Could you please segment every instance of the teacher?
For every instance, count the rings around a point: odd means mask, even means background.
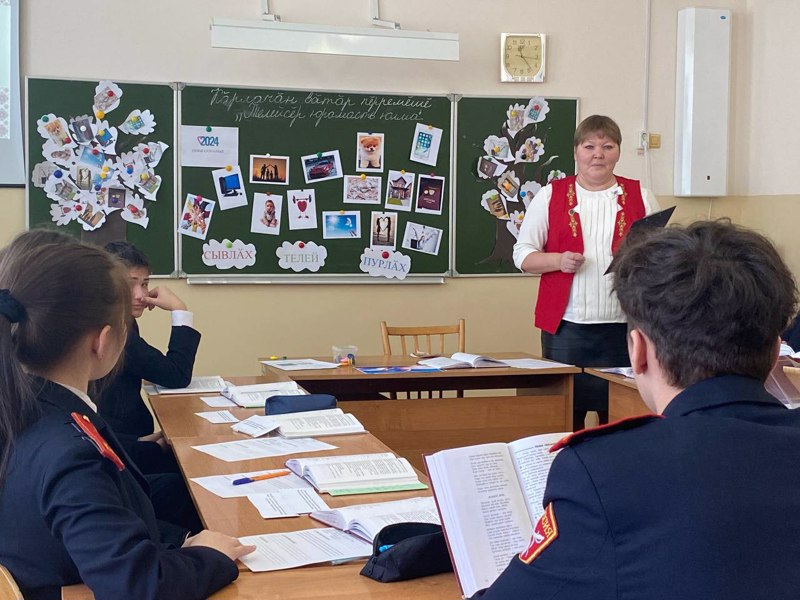
[[[621,133],[618,125],[608,116],[593,115],[580,122],[574,136],[574,154],[578,175],[552,181],[538,192],[528,206],[513,253],[514,264],[525,273],[542,274],[535,311],[535,326],[542,331],[542,350],[545,358],[584,367],[614,367],[630,365],[627,349],[627,324],[613,289],[613,277],[605,274],[613,255],[633,222],[659,209],[657,202],[650,191],[641,187],[639,181],[614,175],[614,169],[620,157]],[[575,430],[583,428],[587,411],[598,411],[601,424],[608,421],[608,382],[585,374],[575,375],[573,426]]]

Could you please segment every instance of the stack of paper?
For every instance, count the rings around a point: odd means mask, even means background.
[[[241,537],[240,542],[245,545],[256,545],[256,550],[252,553],[239,558],[253,572],[270,571],[293,568],[316,563],[339,562],[367,557],[372,554],[372,546],[358,538],[332,528],[319,528],[292,532]]]
[[[292,381],[285,382],[276,382],[241,386],[227,385],[221,391],[222,395],[231,400],[241,407],[250,408],[264,407],[267,399],[273,396],[280,395],[303,395],[307,393],[300,388],[296,382]]]
[[[232,430],[255,437],[259,437],[275,430],[284,437],[289,438],[312,437],[361,433],[365,433],[364,426],[351,414],[346,414],[339,408],[314,411],[309,411],[276,415],[255,415],[232,426]]]
[[[275,438],[226,442],[193,446],[192,448],[210,455],[227,462],[231,462],[300,453],[335,449],[335,446],[309,438],[291,439]]]
[[[337,368],[339,365],[338,363],[326,362],[313,359],[284,359],[282,360],[265,360],[260,362],[266,365],[283,370],[291,371],[302,370],[312,370]]]
[[[220,392],[225,386],[225,381],[219,376],[205,376],[203,377],[193,377],[189,386],[182,388],[168,388],[157,385],[152,385],[151,388],[155,394],[195,394],[211,392]]]

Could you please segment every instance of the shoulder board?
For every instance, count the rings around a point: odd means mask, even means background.
[[[595,437],[601,436],[611,432],[620,431],[636,428],[646,423],[663,418],[663,415],[649,414],[645,414],[621,419],[617,421],[591,428],[588,428],[569,434],[560,440],[550,448],[550,452],[554,452],[578,442]]]
[[[116,453],[98,431],[88,417],[77,412],[72,412],[71,415],[74,423],[83,434],[85,434],[97,449],[101,455],[111,461],[116,466],[119,471],[125,470],[125,465]]]

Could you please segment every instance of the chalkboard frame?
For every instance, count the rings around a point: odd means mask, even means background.
[[[472,173],[475,166],[471,156],[467,159],[459,156],[458,124],[459,120],[459,104],[462,99],[477,100],[485,100],[503,102],[517,102],[537,96],[541,96],[549,100],[574,102],[575,119],[574,130],[580,122],[581,116],[580,98],[568,96],[556,96],[536,94],[492,95],[454,94],[453,155],[452,163],[454,171],[452,177],[453,183],[452,187],[453,201],[451,217],[451,271],[448,276],[455,278],[517,277],[527,277],[531,274],[523,273],[512,266],[504,271],[492,272],[478,272],[462,271],[458,269],[458,259],[459,201],[459,179],[461,174],[467,172]],[[576,171],[576,165],[574,158],[569,163],[572,168],[571,175]],[[570,134],[570,148],[572,148],[572,134]]]
[[[164,122],[156,112],[157,127],[155,132],[144,137],[138,141],[162,138],[169,146],[155,172],[167,181],[161,186],[156,201],[145,200],[147,208],[153,203],[158,203],[159,218],[164,218],[167,212],[171,214],[169,226],[171,232],[169,253],[165,259],[151,249],[149,243],[140,241],[149,234],[155,238],[159,233],[119,220],[128,232],[134,232],[133,240],[149,257],[153,271],[152,278],[180,278],[180,267],[176,230],[177,226],[178,170],[177,105],[176,82],[151,82],[111,79],[123,89],[123,102],[127,102],[131,95],[125,98],[126,86],[143,86],[152,91],[161,88],[169,88],[171,118]],[[30,89],[30,81],[95,86],[98,82],[109,79],[104,77],[92,78],[80,78],[33,76],[25,76],[25,101],[26,111],[24,127],[25,151],[25,210],[26,228],[31,228],[31,198],[33,165],[44,160],[40,152],[35,152],[32,142],[42,143],[35,124],[41,111],[33,110]],[[57,227],[51,222],[40,221],[36,223],[82,238],[83,229],[75,223]],[[86,239],[93,243],[104,243],[109,232],[103,232],[105,225],[94,233],[100,234]],[[127,114],[125,104],[115,109],[113,123],[121,122]],[[93,112],[90,101],[82,111],[89,115]],[[118,220],[118,214],[110,213],[108,221]],[[136,107],[145,110],[153,106],[144,104]],[[165,141],[162,135],[166,130],[169,136]],[[168,167],[164,164],[164,158],[169,158]],[[171,194],[172,200],[165,199]]]
[[[266,283],[369,284],[402,284],[443,283],[452,272],[453,260],[452,240],[454,172],[454,93],[410,93],[387,91],[349,90],[316,90],[300,88],[276,88],[209,83],[179,82],[177,86],[177,137],[180,145],[180,126],[185,125],[198,125],[198,123],[188,122],[183,110],[183,96],[187,88],[225,88],[232,91],[243,90],[305,94],[314,93],[331,95],[429,98],[447,102],[446,124],[438,125],[445,129],[437,167],[439,175],[446,175],[447,179],[443,205],[446,209],[447,218],[443,224],[445,231],[442,239],[448,243],[447,253],[438,255],[434,258],[444,257],[442,270],[411,272],[402,280],[375,277],[359,272],[357,263],[352,271],[337,273],[293,273],[289,272],[241,273],[235,270],[196,272],[186,268],[184,257],[185,251],[183,236],[176,233],[181,277],[186,277],[191,284],[239,283],[248,284]],[[193,191],[185,188],[184,169],[194,167],[185,167],[179,163],[177,175],[181,199]],[[360,206],[352,205],[354,210],[361,208],[368,213],[372,210],[384,211],[383,197],[380,204]],[[428,167],[419,163],[410,163],[409,167],[414,168],[416,175],[425,174]],[[239,140],[239,165],[244,169],[246,152]],[[252,200],[253,184],[247,185],[248,178],[243,174],[248,195]],[[398,213],[413,218],[420,213],[412,211]],[[397,235],[397,251],[405,252],[401,247],[401,236]],[[350,165],[342,167],[346,175],[354,172]],[[387,176],[391,165],[387,164],[384,172],[374,174]],[[303,187],[308,184],[296,184],[292,183],[288,188]],[[440,167],[442,156],[447,162],[446,168]],[[299,157],[292,156],[292,163],[299,162]],[[252,210],[249,201],[247,210]],[[386,193],[383,186],[382,197]],[[365,129],[356,128],[359,132]]]

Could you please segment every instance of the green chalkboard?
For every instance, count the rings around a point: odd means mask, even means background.
[[[107,110],[103,117],[110,132],[112,127],[118,130],[114,149],[100,144],[95,130],[101,120],[94,109],[97,81],[87,81],[29,78],[27,82],[27,111],[28,171],[27,198],[28,224],[30,228],[55,225],[50,208],[60,204],[72,210],[65,214],[74,214],[76,205],[88,219],[85,206],[93,203],[95,216],[101,211],[106,213],[105,222],[94,230],[86,231],[78,219],[73,219],[57,228],[91,242],[102,243],[111,239],[127,239],[147,253],[154,274],[169,275],[176,271],[175,242],[175,224],[174,91],[169,84],[149,84],[113,82],[121,91],[118,107]],[[94,187],[99,184],[100,163],[104,158],[107,164],[116,164],[116,158],[126,155],[133,161],[136,145],[162,142],[167,145],[155,166],[141,162],[134,175],[148,173],[162,178],[153,200],[144,199],[132,176],[124,183],[119,174],[122,170],[110,169],[98,194]],[[48,173],[56,171],[61,175],[60,180],[73,183],[81,191],[69,196],[75,203],[49,197],[42,186]],[[153,131],[145,135],[124,132],[120,128],[133,110],[149,110],[156,122]],[[47,115],[63,118],[67,126],[66,132],[55,131],[53,135],[70,138],[65,144],[55,146],[51,136],[41,136],[37,124]],[[128,206],[127,215],[146,215],[149,225],[145,228],[120,218],[124,206]],[[78,172],[77,168],[87,165],[80,159],[85,148],[99,162],[91,165],[90,180],[84,171]],[[82,129],[89,139],[80,139],[80,134],[76,134],[72,120],[87,115],[90,124]],[[123,191],[109,203],[109,195],[101,190],[106,186]],[[61,152],[57,158],[43,156],[44,150]],[[139,210],[134,194],[139,195],[146,213]],[[48,116],[48,124],[55,120]]]
[[[578,100],[573,99],[530,97],[496,98],[461,97],[457,102],[456,148],[455,239],[455,272],[460,275],[519,273],[512,263],[512,250],[516,239],[511,230],[521,222],[527,200],[558,171],[565,174],[574,174],[573,140],[578,114]]]
[[[186,131],[184,154],[192,141],[205,133],[212,144],[225,127],[238,128],[238,165],[241,170],[247,205],[222,210],[211,166],[181,166],[182,200],[198,197],[216,202],[208,224],[205,240],[180,234],[182,271],[190,275],[279,275],[313,277],[317,275],[367,275],[360,270],[361,255],[371,244],[372,212],[396,212],[391,233],[397,251],[411,257],[410,275],[446,274],[449,269],[451,124],[452,103],[449,97],[326,92],[187,85],[180,93],[181,125],[199,128]],[[362,176],[357,167],[358,134],[383,134],[381,172],[366,172],[365,177],[380,178],[380,194],[374,194],[377,204],[344,202],[347,176]],[[252,244],[256,250],[255,264],[223,270],[203,262],[204,245],[225,240]],[[275,251],[286,242],[323,245],[328,253],[323,266],[316,272],[284,270]],[[323,211],[343,211],[355,211],[360,217],[360,237],[323,239]],[[410,160],[418,124],[423,129],[442,130],[435,166]],[[390,206],[385,203],[390,170],[414,174],[414,192],[404,205]],[[281,208],[275,235],[250,230],[254,213],[263,214],[265,199],[261,194],[280,196]],[[417,201],[420,185],[419,174],[429,183],[431,175],[445,178],[439,201],[441,214],[419,211]],[[402,247],[407,226],[417,230],[425,226],[429,241],[438,237],[438,250],[431,244],[423,251]],[[313,175],[323,177],[336,171],[325,161],[333,151],[338,151],[342,177],[306,182],[306,175],[316,162],[324,163]],[[316,228],[290,229],[292,218],[303,219],[313,208],[316,216]],[[289,210],[289,205],[307,197],[307,189],[315,193],[302,218]],[[272,171],[272,157],[289,157],[288,185],[281,165],[279,174]],[[270,170],[251,169],[251,155],[265,157]],[[313,157],[304,163],[300,158]],[[305,190],[296,196],[294,190]]]

